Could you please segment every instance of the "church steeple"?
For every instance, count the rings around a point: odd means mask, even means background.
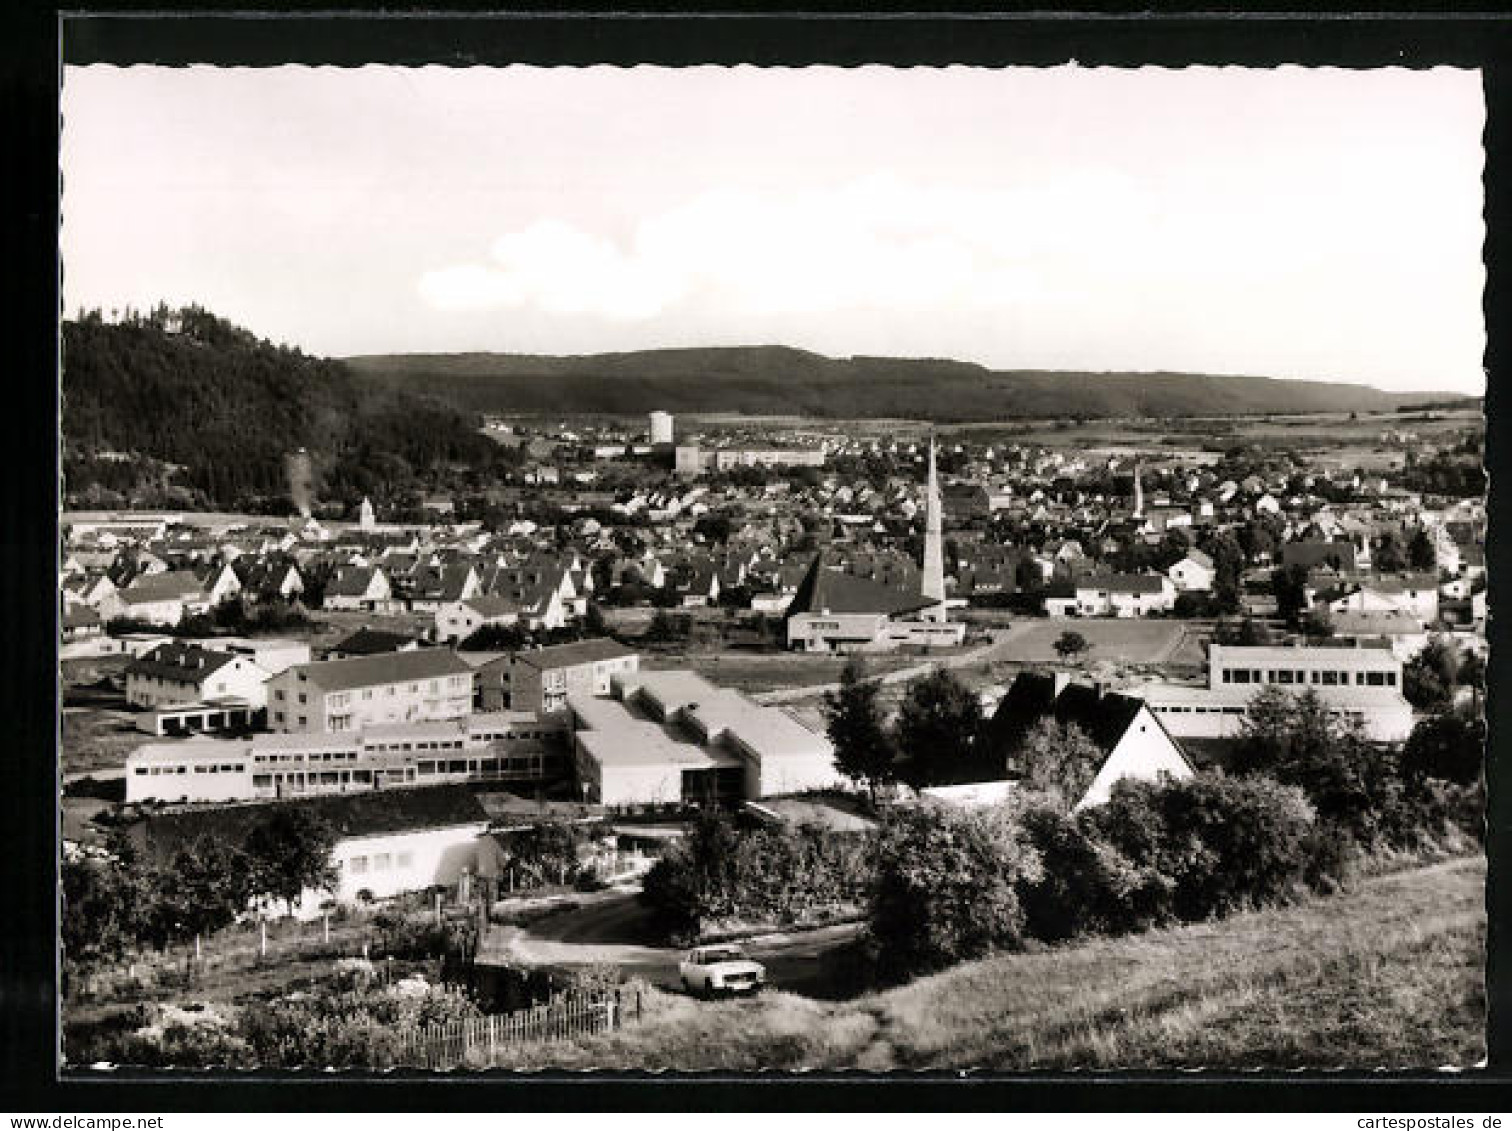
[[[1143,519],[1144,509],[1144,500],[1141,479],[1141,462],[1137,457],[1134,464],[1133,482],[1134,500],[1132,517],[1136,519]]]
[[[946,618],[942,525],[942,503],[937,476],[935,440],[931,434],[929,451],[925,514],[925,538],[921,590],[921,595],[936,602],[921,613],[923,619],[943,622]]]

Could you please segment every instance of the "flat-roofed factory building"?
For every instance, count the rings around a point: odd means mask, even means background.
[[[782,709],[759,705],[738,692],[719,688],[691,671],[631,672],[613,678],[611,698],[569,695],[575,765],[584,799],[604,805],[685,804],[721,799],[746,799],[841,786],[829,739],[808,729]]]

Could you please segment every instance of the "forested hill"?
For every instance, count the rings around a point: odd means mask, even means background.
[[[275,345],[196,307],[174,312],[161,307],[150,314],[107,323],[95,312],[64,324],[62,366],[64,461],[67,495],[74,504],[211,506],[219,509],[286,510],[291,502],[291,480],[306,477],[294,455],[306,448],[312,502],[346,506],[366,494],[391,501],[421,489],[452,465],[482,466],[500,458],[500,449],[478,433],[479,420],[442,402],[358,380],[343,362],[308,357],[296,349]]]
[[[686,412],[739,412],[753,415],[800,414],[841,419],[891,417],[960,421],[1066,416],[1094,418],[1381,410],[1443,398],[1443,394],[1394,394],[1360,385],[1182,373],[1098,373],[994,370],[959,361],[868,357],[836,359],[783,346],[656,350],[581,356],[486,354],[371,355],[346,359],[355,371],[380,386],[423,389],[466,410],[487,413],[640,413],[656,409]]]

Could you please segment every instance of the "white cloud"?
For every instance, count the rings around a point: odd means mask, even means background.
[[[496,239],[490,262],[451,266],[426,273],[419,282],[422,295],[439,310],[469,310],[528,307],[555,314],[588,314],[616,320],[647,320],[691,301],[734,315],[814,314],[843,309],[880,309],[919,314],[942,305],[977,307],[1019,298],[1036,284],[1032,262],[1076,198],[924,187],[877,175],[828,188],[781,194],[723,190],[706,193],[640,222],[626,246],[559,220],[542,220]]]

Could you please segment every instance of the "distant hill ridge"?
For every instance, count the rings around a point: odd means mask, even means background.
[[[353,372],[370,381],[439,397],[464,411],[488,413],[642,413],[654,410],[852,418],[913,418],[946,421],[977,421],[1068,416],[1091,418],[1204,416],[1238,414],[1371,411],[1454,399],[1442,393],[1394,393],[1349,383],[1167,372],[1125,373],[993,369],[957,360],[855,356],[841,360],[781,345],[668,349],[566,356],[495,353],[367,355],[343,359]]]

